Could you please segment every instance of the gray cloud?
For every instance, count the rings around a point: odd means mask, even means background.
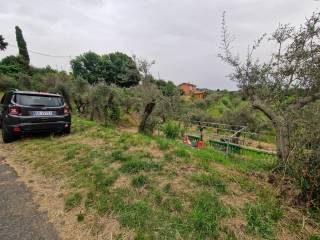
[[[257,0],[186,0],[182,1],[164,0],[68,0],[45,1],[37,0],[15,0],[1,3],[0,16],[0,31],[10,43],[15,44],[14,26],[19,25],[22,29],[29,48],[38,51],[56,55],[68,55],[75,56],[89,50],[104,53],[115,51],[123,51],[130,55],[134,54],[152,60],[156,60],[156,64],[153,68],[153,72],[157,76],[159,71],[162,78],[178,83],[188,81],[195,83],[201,87],[234,89],[236,85],[227,78],[230,68],[220,61],[217,57],[219,51],[220,39],[221,16],[223,11],[227,11],[227,18],[230,29],[236,37],[234,51],[244,54],[248,45],[264,33],[271,33],[280,22],[296,25],[303,23],[305,17],[318,10],[319,3],[312,0],[271,0],[267,1]],[[49,64],[55,68],[70,70],[69,58],[48,58],[31,53],[31,63],[36,66],[44,66]],[[10,48],[5,52],[0,52],[0,58],[10,54],[17,54],[17,49]],[[259,55],[264,56],[270,53],[271,47],[267,46],[260,50]]]

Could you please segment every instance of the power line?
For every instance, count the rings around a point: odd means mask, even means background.
[[[67,56],[65,55],[53,55],[49,54],[36,51],[28,49],[27,50],[28,52],[32,52],[32,53],[47,57],[60,58],[71,58],[71,55]],[[20,48],[16,45],[9,43],[8,44],[10,46],[18,49]]]

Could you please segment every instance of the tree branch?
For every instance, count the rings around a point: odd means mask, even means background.
[[[256,109],[260,110],[263,114],[265,114],[268,119],[271,120],[274,126],[277,126],[279,122],[279,117],[262,101],[256,96],[254,96],[253,99],[252,106]]]
[[[320,99],[320,92],[316,92],[318,93],[315,93],[306,97],[300,99],[296,102],[290,105],[289,108],[291,110],[298,110],[302,108],[308,104],[314,102],[319,99]]]

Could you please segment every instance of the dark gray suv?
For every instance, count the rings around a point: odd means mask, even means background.
[[[30,133],[47,132],[56,132],[68,134],[70,133],[71,125],[71,116],[68,105],[67,107],[62,96],[57,94],[22,91],[16,90],[12,90],[5,93],[1,100],[0,107],[0,121],[2,129],[2,138],[5,143],[11,142],[20,136]]]

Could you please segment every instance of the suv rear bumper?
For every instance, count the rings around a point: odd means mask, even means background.
[[[14,134],[40,133],[43,132],[62,132],[71,127],[71,118],[70,114],[65,116],[50,118],[30,118],[15,116],[10,116],[9,115],[7,119],[5,119],[5,123],[6,129],[10,132]]]
[[[13,125],[8,125],[6,126],[7,130],[11,132],[12,133],[18,134],[47,132],[63,132],[63,131],[71,126],[71,122],[60,121],[59,122],[55,122],[37,123],[24,123]]]

